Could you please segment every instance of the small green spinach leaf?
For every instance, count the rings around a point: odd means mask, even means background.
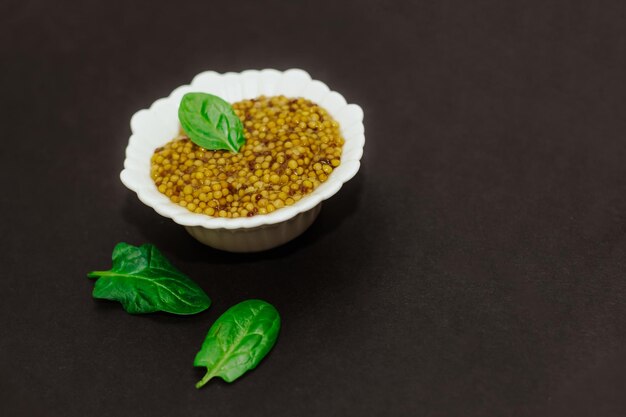
[[[114,249],[112,255],[113,265],[110,271],[93,271],[87,275],[91,278],[97,278],[93,291],[93,298],[119,301],[127,312],[131,314],[149,313],[159,311],[182,315],[196,314],[210,307],[211,301],[204,291],[193,281],[174,267],[160,252],[154,245],[146,244],[138,247],[124,243],[118,243]]]
[[[262,359],[272,348],[277,338],[280,327],[280,317],[276,309],[265,301],[257,300],[247,300],[232,307],[216,320],[210,329],[203,344],[194,361],[194,367],[207,367],[207,373],[195,386],[199,388],[206,384],[211,378],[218,376],[227,382],[231,382],[238,378],[247,371],[255,368]]]
[[[245,141],[243,124],[229,103],[214,95],[203,93],[188,93],[183,96],[180,104],[178,114],[179,120],[183,129],[192,141],[200,147],[210,150],[227,150],[237,153]]]

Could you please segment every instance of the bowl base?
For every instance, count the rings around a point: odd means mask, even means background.
[[[258,252],[274,248],[288,242],[303,233],[313,222],[317,217],[321,209],[321,203],[310,210],[299,214],[287,221],[274,224],[260,226],[255,228],[229,229],[209,229],[199,226],[185,226],[185,228],[191,236],[200,242],[208,246],[225,251],[243,253]]]

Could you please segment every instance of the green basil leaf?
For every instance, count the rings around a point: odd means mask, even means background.
[[[247,371],[255,368],[258,364],[274,345],[280,328],[280,317],[276,309],[265,301],[257,300],[247,300],[232,307],[216,320],[210,329],[200,351],[195,355],[194,366],[207,368],[207,373],[196,385],[197,389],[201,387],[217,375],[227,382],[231,382],[238,378]]]
[[[211,150],[227,150],[237,153],[245,141],[243,124],[230,104],[219,97],[204,93],[188,93],[183,96],[179,107],[178,116],[182,127],[192,142],[203,148]]]
[[[175,314],[186,315],[198,313],[206,309],[210,306],[211,301],[204,291],[193,281],[174,267],[159,251],[154,245],[146,244],[138,247],[124,243],[118,243],[114,249],[112,255],[113,265],[110,271],[93,271],[87,275],[91,278],[97,278],[93,291],[93,298],[119,301],[127,312],[132,314],[147,313],[162,311]]]

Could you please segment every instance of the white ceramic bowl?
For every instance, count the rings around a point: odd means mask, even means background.
[[[162,215],[185,227],[194,238],[211,247],[233,252],[254,252],[276,247],[298,236],[310,226],[319,213],[322,201],[336,194],[344,183],[351,179],[358,171],[365,141],[362,109],[357,104],[347,104],[342,95],[329,89],[324,83],[312,79],[308,73],[299,69],[292,69],[282,72],[270,69],[221,74],[211,71],[198,74],[189,85],[178,87],[167,97],[156,100],[149,108],[138,111],[131,119],[132,134],[126,149],[126,157],[120,177],[125,186],[136,193],[141,201]],[[294,204],[277,210],[269,214],[238,218],[222,218],[193,213],[171,201],[159,191],[150,176],[150,160],[154,150],[176,137],[179,132],[178,108],[183,95],[189,92],[205,92],[220,96],[230,103],[259,96],[284,95],[288,97],[304,97],[324,107],[340,125],[345,141],[340,165],[332,172],[328,179],[311,193]]]

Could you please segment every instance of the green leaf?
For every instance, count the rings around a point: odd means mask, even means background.
[[[265,301],[257,300],[247,300],[232,307],[216,320],[210,329],[203,344],[194,361],[194,367],[207,367],[207,373],[195,386],[199,388],[206,384],[211,378],[218,376],[227,382],[231,382],[238,378],[247,371],[255,368],[258,364],[274,345],[280,328],[280,317],[276,309]]]
[[[157,311],[162,311],[175,314],[186,315],[198,313],[206,309],[210,306],[211,301],[204,291],[193,281],[170,264],[154,245],[146,244],[138,247],[124,243],[118,243],[112,253],[113,265],[110,271],[95,271],[88,274],[89,278],[97,278],[93,291],[93,298],[119,301],[127,312],[131,314],[149,313]]]
[[[237,153],[245,141],[243,124],[230,104],[219,97],[204,93],[188,93],[183,96],[179,107],[178,116],[182,127],[192,142],[203,148],[210,150],[227,150]]]

